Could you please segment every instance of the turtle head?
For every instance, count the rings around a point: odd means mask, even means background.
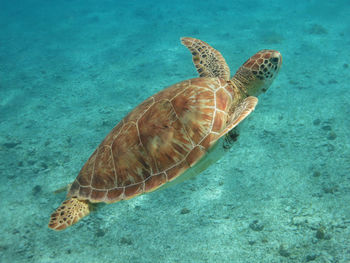
[[[262,93],[267,91],[267,90],[277,75],[282,64],[282,57],[279,51],[273,50],[261,50],[247,60],[238,70],[232,79],[233,82],[249,96],[257,96]]]

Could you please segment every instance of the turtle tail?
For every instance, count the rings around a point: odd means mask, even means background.
[[[71,198],[64,201],[51,215],[48,227],[54,230],[62,230],[74,224],[84,217],[90,213],[90,206],[88,201],[84,200],[80,200],[76,198]]]

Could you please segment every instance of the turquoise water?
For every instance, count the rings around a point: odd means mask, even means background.
[[[0,262],[228,262],[350,262],[350,92],[350,9],[348,1],[278,1],[146,1],[0,1],[0,237]],[[178,39],[183,36],[196,37],[209,43],[222,52],[233,74],[243,62],[257,51],[264,48],[279,50],[283,56],[283,67],[269,91],[260,97],[256,111],[240,126],[241,134],[234,146],[220,161],[195,178],[170,188],[111,205],[105,205],[66,231],[56,232],[47,228],[49,216],[65,197],[65,192],[53,193],[72,182],[87,159],[107,133],[131,110],[147,97],[174,83],[197,76],[190,54]]]

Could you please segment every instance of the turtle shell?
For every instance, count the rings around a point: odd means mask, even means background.
[[[221,131],[225,128],[232,99],[227,81],[217,78],[197,78],[178,83],[167,88],[146,100],[132,111],[117,125],[111,131],[102,142],[82,168],[79,174],[69,190],[68,196],[88,200],[92,202],[103,202],[110,203],[133,197],[142,193],[152,191],[164,184],[176,178],[199,161],[213,144],[219,139]]]

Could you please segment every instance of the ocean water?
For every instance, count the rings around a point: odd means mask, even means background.
[[[349,1],[230,1],[108,1],[76,0],[53,1],[33,0],[0,1],[0,262],[123,262],[140,263],[155,262],[350,262],[350,47],[350,8]],[[65,198],[65,192],[54,193],[73,181],[82,166],[107,133],[132,109],[149,96],[174,83],[197,76],[190,54],[179,40],[183,35],[205,40],[222,53],[233,73],[254,53],[263,48],[279,50],[283,56],[283,65],[278,77],[266,94],[260,96],[257,108],[240,126],[241,135],[233,147],[222,159],[198,176],[175,186],[111,205],[102,205],[89,216],[65,231],[57,232],[47,228],[49,216]]]

